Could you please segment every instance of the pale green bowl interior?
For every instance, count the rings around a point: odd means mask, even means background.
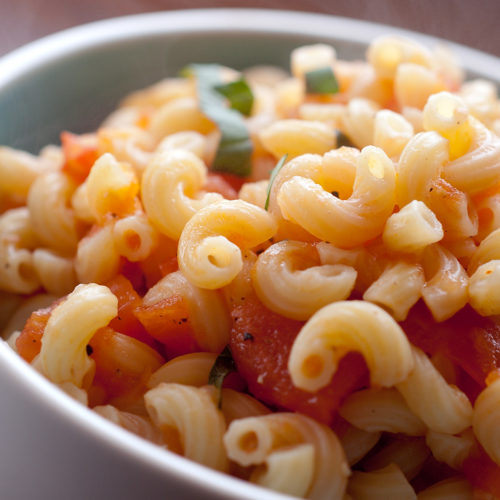
[[[178,35],[143,37],[139,40],[133,39],[80,50],[70,56],[63,56],[25,72],[0,90],[0,144],[28,150],[35,153],[46,144],[59,142],[59,135],[62,130],[80,133],[93,131],[126,94],[168,76],[175,76],[182,67],[191,62],[205,63],[210,62],[223,64],[238,69],[257,64],[271,64],[288,67],[290,50],[300,45],[317,41],[314,37],[294,36],[283,34],[262,36],[254,33],[227,33],[191,33]],[[349,44],[338,48],[342,57],[361,57],[363,53],[362,45]]]

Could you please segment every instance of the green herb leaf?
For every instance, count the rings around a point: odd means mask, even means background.
[[[216,90],[228,99],[231,108],[236,110],[246,116],[250,115],[252,108],[254,99],[253,94],[247,82],[243,78],[229,83],[216,86]]]
[[[215,386],[218,390],[219,394],[218,399],[218,407],[221,408],[222,398],[222,385],[225,378],[229,373],[236,371],[236,365],[232,356],[229,346],[226,346],[216,359],[210,371],[209,376],[208,383]]]
[[[355,147],[355,146],[352,142],[349,137],[339,130],[337,130],[336,133],[336,148],[339,148],[343,146],[350,147]]]
[[[217,88],[224,85],[220,77],[221,70],[220,66],[213,64],[192,64],[183,73],[194,74],[197,79],[197,89],[200,106],[204,114],[217,125],[221,133],[221,137],[217,152],[211,168],[216,171],[222,171],[244,177],[251,174],[251,156],[253,149],[253,145],[243,117],[239,111],[227,107],[225,98]]]
[[[332,69],[328,66],[312,70],[306,73],[305,72],[306,94],[336,94],[339,90],[338,82]]]
[[[271,172],[270,178],[267,191],[267,195],[265,205],[265,210],[269,210],[268,209],[270,199],[270,195],[272,186],[276,177],[283,166],[284,165],[288,155],[286,154],[282,156],[276,165]]]

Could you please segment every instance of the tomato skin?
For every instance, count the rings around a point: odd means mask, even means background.
[[[66,298],[62,297],[54,302],[48,307],[34,311],[28,319],[20,335],[16,340],[16,347],[19,355],[29,363],[38,355],[41,349],[41,341],[44,331],[53,309]]]
[[[232,174],[221,174],[209,172],[205,183],[203,189],[208,192],[215,192],[220,194],[226,199],[232,200],[237,199],[238,195],[238,190],[232,185],[238,185],[235,180],[231,179],[235,176],[227,177]]]
[[[357,353],[348,353],[341,361],[330,385],[315,393],[310,393],[297,388],[292,383],[287,366],[291,347],[304,322],[288,319],[269,310],[255,297],[247,297],[243,303],[235,307],[232,312],[233,323],[230,339],[230,347],[239,372],[246,381],[250,392],[256,397],[269,405],[294,411],[299,411],[328,425],[332,424],[337,410],[344,398],[353,391],[368,384],[368,370],[362,357]]]
[[[485,378],[493,370],[500,367],[500,326],[491,318],[481,316],[468,305],[444,322],[436,323],[424,303],[420,301],[411,310],[406,320],[400,324],[412,343],[426,352],[432,355],[439,353],[443,354],[464,371],[477,384],[476,391],[485,387]]]
[[[200,350],[195,339],[189,318],[189,310],[185,299],[179,295],[173,295],[151,305],[140,305],[134,309],[134,314],[144,327],[149,334],[164,345],[166,354],[169,359],[175,357],[185,354],[196,352]]]
[[[93,165],[98,158],[97,142],[93,143],[86,138],[65,131],[61,133],[61,142],[65,160],[62,170],[69,175],[76,181],[80,183],[84,181],[88,175]]]
[[[476,488],[489,493],[500,499],[500,467],[492,461],[481,446],[478,443],[473,449],[469,456],[465,460],[463,466],[463,472],[468,481]]]
[[[164,362],[163,358],[153,349],[136,339],[118,332],[109,327],[105,327],[98,330],[89,342],[91,359],[95,361],[96,366],[93,386],[104,389],[106,400],[113,398],[132,395],[140,396],[146,389],[146,384],[152,372],[156,371]]]

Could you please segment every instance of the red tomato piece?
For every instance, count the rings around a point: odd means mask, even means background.
[[[232,185],[239,185],[232,178],[230,183],[227,177],[232,174],[221,174],[209,172],[205,183],[203,189],[208,192],[215,192],[220,194],[226,199],[232,200],[237,199],[238,195],[238,190]],[[230,177],[236,177],[235,175]]]
[[[161,235],[157,246],[149,256],[144,260],[140,262],[140,267],[144,275],[147,288],[151,288],[155,284],[163,277],[170,272],[176,271],[178,269],[177,260],[177,242],[165,236]]]
[[[195,339],[195,336],[190,323],[188,307],[184,298],[179,295],[173,295],[162,300],[152,305],[142,305],[135,308],[134,313],[150,335],[163,344],[168,358],[172,358],[177,356],[194,352],[200,350]]]
[[[469,306],[465,307],[448,320],[437,324],[424,304],[421,300],[411,310],[407,319],[401,325],[412,343],[431,355],[438,353],[442,353],[462,369],[481,387],[485,387],[485,378],[493,370],[500,367],[500,326],[491,318],[480,316]]]
[[[98,157],[97,142],[90,136],[81,136],[73,134],[69,132],[61,132],[61,142],[65,160],[63,170],[79,183],[83,182],[89,174],[90,170]]]
[[[463,471],[465,476],[475,488],[489,493],[493,495],[497,498],[500,498],[500,467],[491,460],[482,447],[478,445],[465,460],[463,466]]]
[[[134,338],[142,342],[155,349],[159,346],[154,338],[149,334],[141,323],[134,314],[134,310],[138,307],[142,305],[142,299],[135,290],[129,280],[122,275],[118,275],[106,284],[118,299],[118,315],[108,324],[111,328],[119,332]]]
[[[28,319],[21,333],[16,341],[16,347],[20,356],[28,362],[31,362],[39,353],[41,349],[41,341],[46,325],[53,310],[64,298],[62,298],[57,300],[48,307],[34,311]]]
[[[90,357],[95,361],[96,367],[93,385],[105,391],[107,398],[114,398],[129,395],[141,395],[146,389],[146,384],[151,374],[159,368],[164,362],[163,358],[156,351],[145,344],[133,338],[115,331],[111,328],[106,327],[98,330],[89,342],[89,349]]]
[[[315,393],[310,393],[297,388],[292,383],[287,366],[290,351],[293,343],[304,323],[284,317],[267,309],[257,298],[247,297],[243,303],[235,307],[232,312],[233,322],[230,340],[230,347],[239,372],[246,381],[250,391],[257,398],[270,405],[294,411],[299,411],[329,425],[333,422],[337,409],[345,397],[355,390],[368,384],[368,371],[363,358],[357,353],[348,353],[340,362],[336,373],[328,386]]]

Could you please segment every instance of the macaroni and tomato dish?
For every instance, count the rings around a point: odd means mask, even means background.
[[[37,155],[0,147],[0,282],[4,338],[26,362],[82,404],[133,433],[196,462],[289,495],[314,499],[439,499],[500,498],[500,104],[494,84],[481,79],[464,82],[462,71],[447,49],[428,49],[408,39],[386,36],[371,42],[364,62],[339,60],[333,47],[322,44],[299,47],[291,53],[290,73],[275,67],[254,67],[241,72],[215,65],[191,64],[181,74],[129,95],[96,132],[80,135],[63,131],[60,146],[47,146]]]

